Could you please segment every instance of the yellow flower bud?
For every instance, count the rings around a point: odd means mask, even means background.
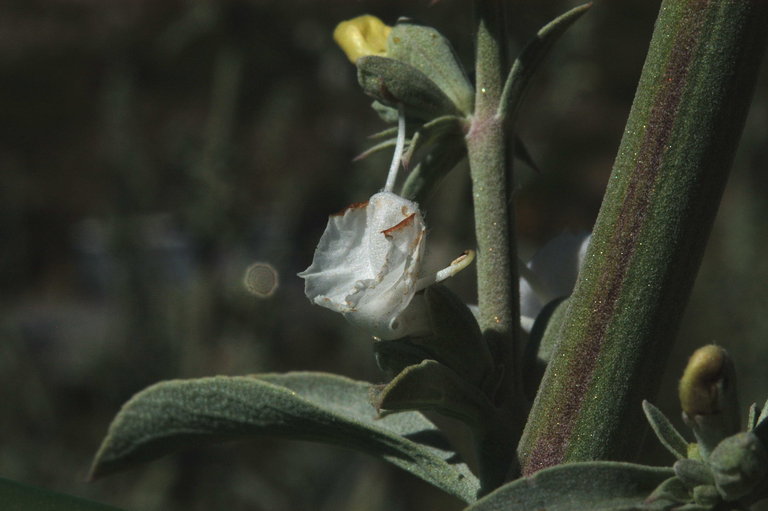
[[[679,385],[679,395],[684,421],[693,431],[698,443],[699,456],[706,461],[717,446],[726,438],[738,432],[740,428],[740,421],[735,383],[735,370],[733,362],[725,350],[714,344],[697,349],[690,358]]]
[[[690,358],[679,386],[679,393],[682,409],[689,415],[708,415],[721,412],[723,387],[731,384],[729,371],[731,362],[725,350],[715,345],[710,345],[697,349]]]
[[[361,57],[373,55],[384,56],[387,51],[387,39],[393,27],[384,24],[379,18],[369,15],[364,15],[339,23],[335,29],[332,37],[345,53],[350,61],[354,63]]]

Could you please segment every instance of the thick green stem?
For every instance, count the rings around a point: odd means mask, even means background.
[[[491,426],[491,430],[480,441],[479,450],[482,475],[486,488],[501,484],[514,459],[514,441],[521,428],[520,419],[514,419],[510,411],[519,393],[518,349],[519,311],[516,265],[517,258],[513,228],[514,223],[513,212],[509,206],[508,177],[510,141],[498,112],[504,81],[509,68],[506,44],[504,2],[500,0],[477,0],[476,98],[474,112],[467,140],[468,156],[472,181],[477,248],[478,296],[480,315],[480,327],[494,352],[500,383],[494,400],[500,411],[501,427]]]
[[[559,345],[546,372],[518,450],[525,475],[562,462],[632,457],[639,444],[641,421],[641,398],[653,396],[700,262],[742,128],[768,32],[768,3],[763,0],[665,0],[662,4],[644,69],[583,269],[558,334]]]

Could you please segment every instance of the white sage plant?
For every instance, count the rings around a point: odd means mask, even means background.
[[[741,428],[730,359],[723,349],[711,345],[693,356],[680,384],[680,403],[696,442],[691,443],[644,397],[653,395],[684,309],[725,182],[766,41],[768,3],[758,0],[698,2],[663,0],[638,90],[593,234],[562,239],[543,249],[528,265],[518,264],[511,156],[526,154],[514,132],[523,96],[535,70],[553,44],[592,4],[577,6],[540,29],[514,62],[510,62],[507,15],[514,1],[474,0],[475,72],[471,81],[446,38],[433,28],[402,17],[392,28],[370,15],[339,24],[334,36],[357,69],[358,82],[381,120],[398,125],[379,134],[386,139],[366,152],[395,148],[384,189],[330,217],[309,267],[301,274],[309,301],[337,312],[378,340],[372,345],[384,382],[370,383],[315,371],[163,381],[135,395],[116,416],[94,462],[92,476],[107,474],[200,442],[269,435],[342,445],[377,456],[411,473],[468,504],[466,511],[535,510],[663,511],[743,509],[768,496],[768,405],[751,407],[746,429]],[[475,255],[470,251],[436,273],[424,271],[427,228],[419,206],[444,176],[466,158],[471,179],[477,262],[477,315],[441,281],[468,265]],[[611,460],[634,459],[643,431],[641,407],[660,441],[676,459],[671,466],[659,467]],[[461,444],[474,450],[473,463],[466,463],[434,421],[432,413],[463,421],[466,428]],[[411,172],[396,194],[394,190],[402,161]]]

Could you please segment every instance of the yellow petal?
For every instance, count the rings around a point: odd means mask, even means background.
[[[335,29],[333,36],[336,42],[346,54],[349,60],[353,63],[360,57],[372,55],[385,55],[387,50],[387,39],[392,28],[384,24],[379,18],[369,15],[364,15],[339,23]]]

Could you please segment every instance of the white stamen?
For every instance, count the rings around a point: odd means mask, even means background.
[[[449,266],[431,275],[419,279],[416,284],[416,290],[420,291],[433,284],[441,282],[446,279],[455,275],[471,264],[475,256],[475,251],[471,250],[467,250],[464,254],[453,260]]]
[[[405,137],[405,123],[404,108],[402,104],[398,104],[398,132],[395,149],[392,162],[388,174],[384,189],[385,192],[391,192],[393,191],[397,176],[401,162],[404,149]]]

